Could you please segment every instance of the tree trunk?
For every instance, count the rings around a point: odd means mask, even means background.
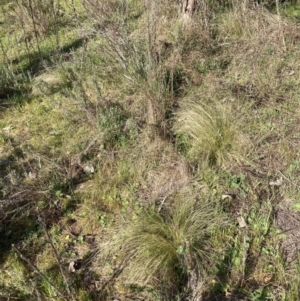
[[[184,21],[188,21],[191,20],[193,14],[195,10],[196,4],[196,0],[180,0],[180,9],[182,17],[182,18]]]

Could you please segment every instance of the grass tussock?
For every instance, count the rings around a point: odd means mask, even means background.
[[[129,284],[137,284],[141,286],[149,285],[163,289],[167,287],[171,288],[175,290],[188,281],[192,281],[192,278],[201,279],[206,279],[211,273],[211,269],[216,260],[216,254],[212,250],[212,238],[215,230],[225,225],[225,220],[214,202],[207,200],[196,201],[189,199],[183,199],[175,202],[169,210],[160,213],[154,210],[148,210],[139,212],[133,219],[118,235],[117,244],[121,251],[119,259],[129,263],[128,267],[124,271],[124,281]]]
[[[261,5],[257,5],[257,6],[247,3],[247,1],[241,1],[234,5],[232,10],[226,12],[220,22],[221,29],[222,34],[224,34],[225,40],[229,38],[235,40],[243,41],[256,39],[260,40],[268,38],[269,39],[276,39],[280,38],[280,32],[282,29],[282,25],[287,25],[287,23],[281,19],[280,15],[271,13],[268,9]]]
[[[192,159],[199,161],[200,164],[205,163],[211,166],[221,166],[229,163],[235,160],[238,162],[242,160],[242,156],[241,145],[243,141],[242,138],[242,134],[239,130],[237,117],[233,118],[231,111],[219,105],[209,104],[211,105],[206,105],[194,102],[190,102],[182,105],[182,106],[176,115],[175,132],[183,138],[180,138],[184,141],[184,137],[187,137],[187,142],[183,142],[187,144],[188,154]]]

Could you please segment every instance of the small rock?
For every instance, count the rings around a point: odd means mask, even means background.
[[[76,271],[74,266],[75,264],[75,262],[73,261],[71,262],[70,262],[68,270],[70,270],[68,271],[74,273]]]
[[[227,194],[223,194],[221,197],[222,200],[228,199],[226,198],[232,199],[232,196]]]
[[[84,172],[88,173],[93,174],[95,171],[94,167],[91,165],[85,165],[83,168]]]
[[[293,70],[289,72],[288,75],[291,76],[295,74],[295,71]]]
[[[280,178],[274,181],[269,182],[269,185],[272,186],[281,186],[283,182],[283,178],[281,176]]]
[[[10,125],[7,126],[2,129],[7,132],[9,132],[13,127]]]
[[[70,271],[68,272],[74,273],[75,271],[80,269],[81,267],[81,262],[78,260],[70,262],[68,270]]]
[[[37,178],[37,174],[35,172],[31,172],[31,170],[28,174],[28,178],[30,179],[34,179]]]

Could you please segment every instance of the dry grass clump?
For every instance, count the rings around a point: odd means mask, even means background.
[[[111,77],[118,81],[118,87],[121,85],[124,92],[136,95],[142,92],[143,96],[135,101],[132,107],[139,107],[140,111],[136,113],[147,123],[157,127],[166,132],[167,124],[166,120],[174,105],[174,98],[182,94],[189,78],[178,54],[179,45],[186,35],[181,28],[180,22],[176,19],[176,6],[173,2],[168,5],[154,1],[145,4],[146,12],[140,10],[141,3],[121,1],[113,1],[109,7],[92,0],[87,0],[85,4],[88,13],[95,24],[88,29],[101,38],[98,51],[102,52],[102,58],[106,63],[106,67],[102,69],[104,81]],[[112,15],[118,19],[112,23]],[[131,25],[136,18],[135,26]]]
[[[266,42],[266,40],[272,41],[276,40],[277,47],[280,48],[285,47],[284,33],[287,27],[292,23],[282,18],[279,9],[276,14],[272,13],[262,5],[255,5],[247,3],[249,1],[241,1],[234,5],[232,9],[221,15],[222,17],[219,22],[219,29],[222,37],[226,40],[235,40],[252,42],[250,41],[258,40]]]
[[[151,202],[155,202],[156,204],[160,204],[160,207],[170,199],[177,193],[183,190],[191,183],[192,179],[191,175],[188,169],[187,163],[182,159],[176,157],[174,161],[170,161],[165,163],[163,162],[156,168],[147,172],[145,181],[145,185],[147,188],[142,190],[139,195],[144,201]]]
[[[29,40],[33,38],[42,37],[54,30],[58,29],[58,26],[62,24],[65,19],[63,10],[61,5],[61,1],[57,0],[53,1],[53,0],[22,0],[17,2],[15,6],[11,6],[7,13],[22,29],[25,33],[21,40]]]
[[[287,128],[293,128],[295,124],[288,121],[294,115],[293,111],[297,110],[299,93],[299,66],[294,62],[299,60],[299,42],[298,38],[299,26],[290,20],[281,16],[279,10],[273,14],[262,6],[240,6],[223,14],[218,25],[218,29],[225,38],[224,54],[231,59],[227,70],[223,88],[228,89],[231,97],[243,104],[247,104],[255,109],[253,115],[249,118],[245,130],[252,135],[254,143],[260,136],[269,135],[269,142],[272,130],[274,135],[272,149],[270,144],[263,144],[259,152],[264,153],[268,147],[268,164],[279,163],[282,159],[277,160],[273,159],[282,153],[277,147],[275,150],[275,140],[279,141],[279,137],[288,137],[292,132]],[[281,140],[280,144],[285,145],[285,141]],[[286,151],[283,156],[288,156]],[[280,107],[280,113],[276,110]],[[253,153],[257,154],[257,149]]]
[[[214,264],[216,250],[212,246],[212,236],[215,230],[225,225],[225,221],[216,203],[210,200],[203,200],[181,199],[174,203],[169,210],[164,210],[160,213],[151,209],[139,212],[137,216],[131,220],[119,234],[116,241],[117,248],[122,248],[117,252],[120,260],[129,263],[123,272],[125,284],[134,284],[142,286],[149,285],[161,289],[167,288],[174,292],[187,283],[195,285],[198,281],[207,279],[206,277],[211,274],[211,269]]]
[[[84,24],[81,32],[84,37],[93,36],[98,36],[101,41],[98,46],[97,52],[101,51],[102,61],[106,61],[104,77],[110,76],[119,79],[120,75],[126,78],[129,84],[133,82],[137,83],[138,81],[146,76],[145,71],[146,66],[145,51],[145,45],[131,39],[130,34],[133,29],[131,26],[131,18],[138,18],[143,12],[139,10],[142,4],[138,1],[115,0],[105,4],[95,0],[86,0],[82,2],[89,21]],[[112,74],[108,73],[112,70]]]
[[[109,27],[113,27],[116,29],[124,24],[126,17],[128,17],[130,8],[132,8],[133,5],[126,0],[114,0],[104,4],[103,2],[95,0],[84,0],[82,4],[85,9],[87,14],[89,18],[89,22],[90,22],[99,30],[104,30]],[[137,6],[138,4],[134,1]]]
[[[179,138],[187,142],[188,156],[193,159],[199,160],[211,166],[218,166],[227,165],[234,161],[241,161],[243,157],[241,149],[242,135],[238,126],[238,118],[232,116],[232,112],[226,107],[213,103],[208,106],[199,102],[190,102],[183,103],[176,115],[176,120],[174,128]]]
[[[238,63],[237,69],[243,70],[244,66],[252,67],[252,73],[249,73],[250,76],[256,75],[256,68],[264,68],[266,72],[271,71],[269,66],[268,70],[264,63],[272,61],[273,65],[279,64],[279,60],[284,58],[288,52],[293,50],[298,40],[298,33],[297,25],[289,20],[281,17],[279,10],[277,14],[272,13],[262,6],[258,5],[254,7],[239,4],[231,10],[223,14],[218,25],[218,30],[223,40],[228,47],[224,46],[224,50],[228,49],[234,62]]]

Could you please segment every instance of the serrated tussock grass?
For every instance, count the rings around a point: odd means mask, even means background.
[[[201,163],[206,163],[210,166],[218,166],[227,165],[234,161],[238,161],[242,160],[242,156],[241,147],[242,137],[236,116],[233,118],[232,114],[228,107],[224,107],[218,104],[214,103],[207,105],[200,102],[191,101],[182,104],[176,115],[176,119],[174,128],[176,133],[180,136],[184,137],[185,136],[189,138],[186,141],[187,144],[188,154],[193,160],[197,160]]]
[[[159,212],[153,209],[143,210],[128,223],[123,230],[119,233],[115,242],[115,246],[120,247],[119,259],[128,263],[128,267],[124,271],[123,275],[127,284],[148,285],[161,289],[168,288],[172,290],[179,290],[193,277],[203,280],[208,276],[214,263],[216,251],[213,246],[211,238],[215,230],[224,226],[226,222],[216,203],[209,200],[196,200],[188,199],[175,202],[170,209]]]

